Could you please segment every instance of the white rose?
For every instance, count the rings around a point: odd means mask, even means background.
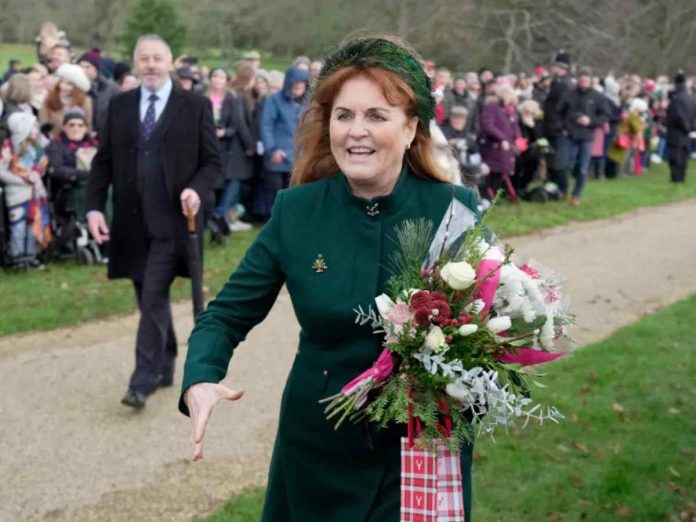
[[[454,290],[464,290],[473,285],[476,280],[476,271],[466,262],[448,262],[442,268],[440,274],[443,280]]]
[[[446,339],[444,334],[442,330],[437,326],[432,326],[429,332],[426,336],[424,344],[426,348],[432,350],[436,350],[445,344]]]
[[[466,324],[461,326],[460,326],[458,330],[459,335],[463,336],[467,336],[472,334],[476,332],[478,330],[478,326],[474,324]]]
[[[382,317],[385,317],[388,312],[396,305],[387,294],[382,294],[374,299],[375,301],[379,312]]]
[[[477,299],[464,308],[464,313],[475,314],[480,314],[483,309],[484,309],[485,305],[484,301],[481,299]]]
[[[506,316],[503,316],[490,319],[487,324],[487,329],[491,332],[495,334],[503,332],[511,328],[511,321],[510,317]]]

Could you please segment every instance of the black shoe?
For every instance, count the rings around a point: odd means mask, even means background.
[[[145,407],[146,399],[146,395],[140,392],[131,389],[130,388],[120,402],[123,404],[132,407],[136,409],[142,409]]]
[[[168,388],[173,386],[174,381],[173,376],[162,376],[162,374],[159,378],[158,383],[158,387],[161,388]]]

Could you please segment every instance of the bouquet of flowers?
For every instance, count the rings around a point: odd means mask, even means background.
[[[356,323],[370,326],[384,338],[384,349],[372,367],[349,383],[337,395],[324,399],[327,418],[336,421],[336,429],[347,419],[356,422],[366,418],[382,427],[391,422],[411,424],[414,418],[419,424],[421,442],[433,448],[438,440],[449,439],[453,446],[472,438],[472,424],[490,435],[496,426],[510,427],[521,419],[525,425],[531,420],[557,422],[562,416],[557,408],[534,403],[530,391],[538,374],[526,372],[525,367],[552,361],[563,354],[552,352],[558,339],[566,335],[574,316],[562,301],[559,287],[560,279],[550,271],[533,263],[523,263],[514,256],[511,249],[496,242],[485,224],[490,211],[478,225],[473,213],[454,198],[437,231],[433,235],[433,224],[425,220],[405,221],[397,230],[398,251],[393,260],[394,274],[387,284],[388,292],[376,298],[376,309],[356,308]],[[448,429],[443,428],[446,417]]]

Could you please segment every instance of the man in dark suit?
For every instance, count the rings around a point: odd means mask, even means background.
[[[93,162],[87,189],[87,215],[90,232],[99,243],[110,240],[108,278],[128,278],[133,281],[141,314],[136,341],[136,365],[122,403],[135,408],[143,408],[147,397],[159,387],[172,385],[177,347],[172,322],[168,288],[176,276],[188,276],[187,249],[186,211],[198,215],[201,201],[207,197],[217,176],[221,175],[221,163],[210,104],[206,98],[180,89],[171,81],[172,53],[166,42],[158,35],[144,35],[139,39],[134,52],[134,63],[142,81],[141,87],[115,96],[111,101],[103,128],[99,150]],[[103,214],[109,186],[113,186],[113,220],[109,229]]]
[[[667,133],[666,137],[667,149],[667,155],[670,167],[670,175],[672,183],[684,183],[690,155],[689,145],[690,141],[689,135],[694,129],[694,121],[696,117],[696,104],[686,85],[686,77],[683,71],[679,71],[675,77],[674,89],[671,93],[666,118],[666,125]]]

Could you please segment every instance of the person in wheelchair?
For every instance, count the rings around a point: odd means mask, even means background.
[[[92,160],[97,150],[97,142],[89,135],[85,112],[77,108],[69,110],[64,117],[62,130],[58,136],[52,140],[47,149],[49,161],[49,191],[56,223],[55,247],[57,255],[76,255],[81,260],[79,249],[82,245],[77,240],[84,235],[83,243],[89,239],[84,222],[86,185]],[[86,257],[97,257],[93,254]],[[91,260],[84,259],[88,264]]]

